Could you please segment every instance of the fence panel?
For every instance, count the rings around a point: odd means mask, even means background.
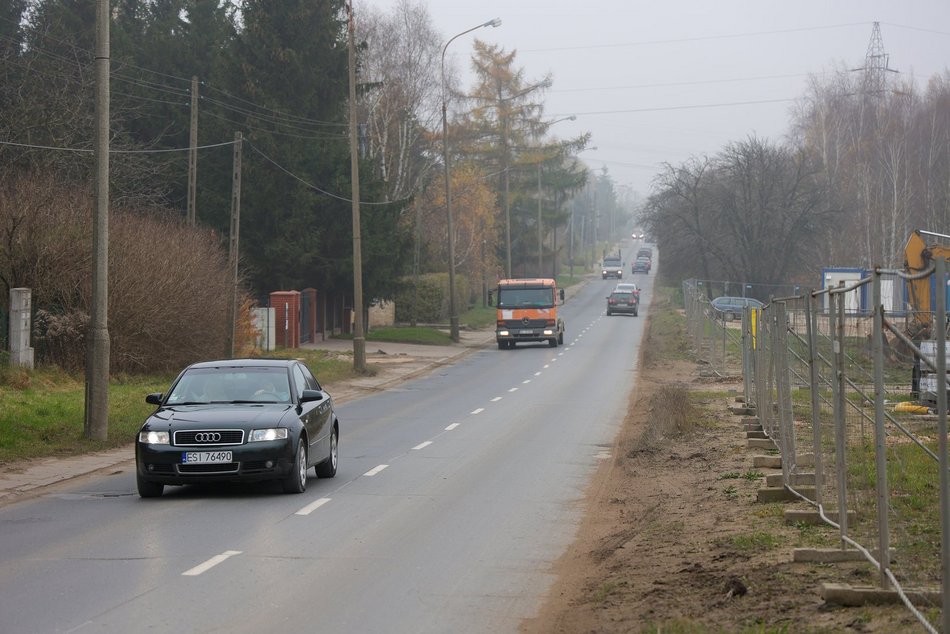
[[[781,452],[783,485],[818,510],[821,517],[834,531],[833,548],[858,552],[870,565],[867,582],[895,592],[927,631],[937,632],[936,623],[950,634],[950,616],[944,611],[950,592],[943,570],[950,569],[950,459],[947,455],[946,382],[935,379],[944,376],[946,340],[938,336],[925,355],[903,332],[945,332],[933,324],[946,324],[944,285],[936,283],[938,312],[927,326],[908,324],[903,312],[889,320],[885,310],[887,289],[901,271],[875,271],[872,276],[850,285],[773,300],[763,309],[746,314],[734,337],[715,322],[705,297],[709,285],[683,284],[688,326],[696,353],[718,372],[743,372],[747,403],[755,407],[761,426]],[[870,294],[872,305],[868,311],[846,312],[847,294],[857,291]],[[916,399],[932,394],[933,406],[922,410]],[[733,345],[739,346],[739,355],[731,354]]]

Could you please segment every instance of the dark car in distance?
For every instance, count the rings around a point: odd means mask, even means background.
[[[650,272],[652,265],[652,260],[647,257],[638,257],[635,261],[631,268],[631,273],[635,274],[638,273],[643,273],[647,274]]]
[[[237,359],[195,363],[181,372],[167,393],[148,394],[145,401],[158,407],[145,421],[137,435],[135,448],[137,486],[140,497],[159,497],[165,486],[215,482],[252,482],[268,480],[280,481],[285,492],[301,493],[306,489],[307,472],[312,466],[319,478],[335,477],[338,464],[339,424],[330,395],[321,386],[305,364],[296,360],[268,359]]]
[[[639,296],[630,290],[614,290],[607,298],[606,315],[610,316],[616,313],[632,314],[634,316],[638,316]]]
[[[754,298],[742,297],[722,296],[712,300],[711,305],[714,315],[724,321],[730,321],[740,319],[746,307],[760,309],[764,306],[762,302]]]

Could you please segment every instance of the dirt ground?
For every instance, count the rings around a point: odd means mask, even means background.
[[[649,348],[665,345],[651,327],[646,337],[643,372],[629,402],[629,412],[613,448],[613,458],[600,468],[588,493],[585,518],[570,549],[555,565],[558,578],[539,617],[521,624],[525,634],[666,632],[917,632],[925,630],[903,606],[841,607],[825,603],[819,595],[821,582],[873,585],[874,573],[867,564],[813,564],[792,562],[792,548],[813,545],[814,531],[826,531],[831,544],[835,543],[833,529],[786,526],[782,503],[764,504],[756,500],[766,470],[753,468],[753,456],[763,451],[747,449],[740,417],[729,410],[742,390],[741,379],[702,379],[699,366],[689,361],[650,361]],[[683,390],[697,392],[698,405],[687,412],[694,424],[676,428],[675,421],[685,400]]]

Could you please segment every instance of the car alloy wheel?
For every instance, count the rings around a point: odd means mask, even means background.
[[[308,468],[307,463],[307,457],[306,440],[302,435],[297,442],[296,458],[289,473],[284,481],[283,486],[284,491],[288,493],[303,493],[306,487],[307,473]]]
[[[330,455],[326,460],[315,467],[315,473],[320,478],[330,478],[334,477],[337,471],[338,461],[338,444],[339,432],[335,426],[330,436]]]

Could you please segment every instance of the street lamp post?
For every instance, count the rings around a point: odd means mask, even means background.
[[[456,300],[455,277],[454,238],[453,216],[451,206],[450,164],[447,135],[447,112],[445,82],[445,56],[448,46],[457,38],[480,28],[500,26],[501,21],[498,17],[494,19],[461,32],[449,39],[443,47],[441,58],[442,129],[445,194],[448,240],[449,276],[450,334],[452,341],[459,342],[459,320]]]
[[[538,230],[538,277],[543,276],[543,253],[542,206],[541,166],[544,159],[540,158],[537,164],[538,209],[538,216],[537,220]],[[547,129],[557,123],[568,120],[572,121],[577,119],[575,115],[571,115],[550,122],[545,125]]]

